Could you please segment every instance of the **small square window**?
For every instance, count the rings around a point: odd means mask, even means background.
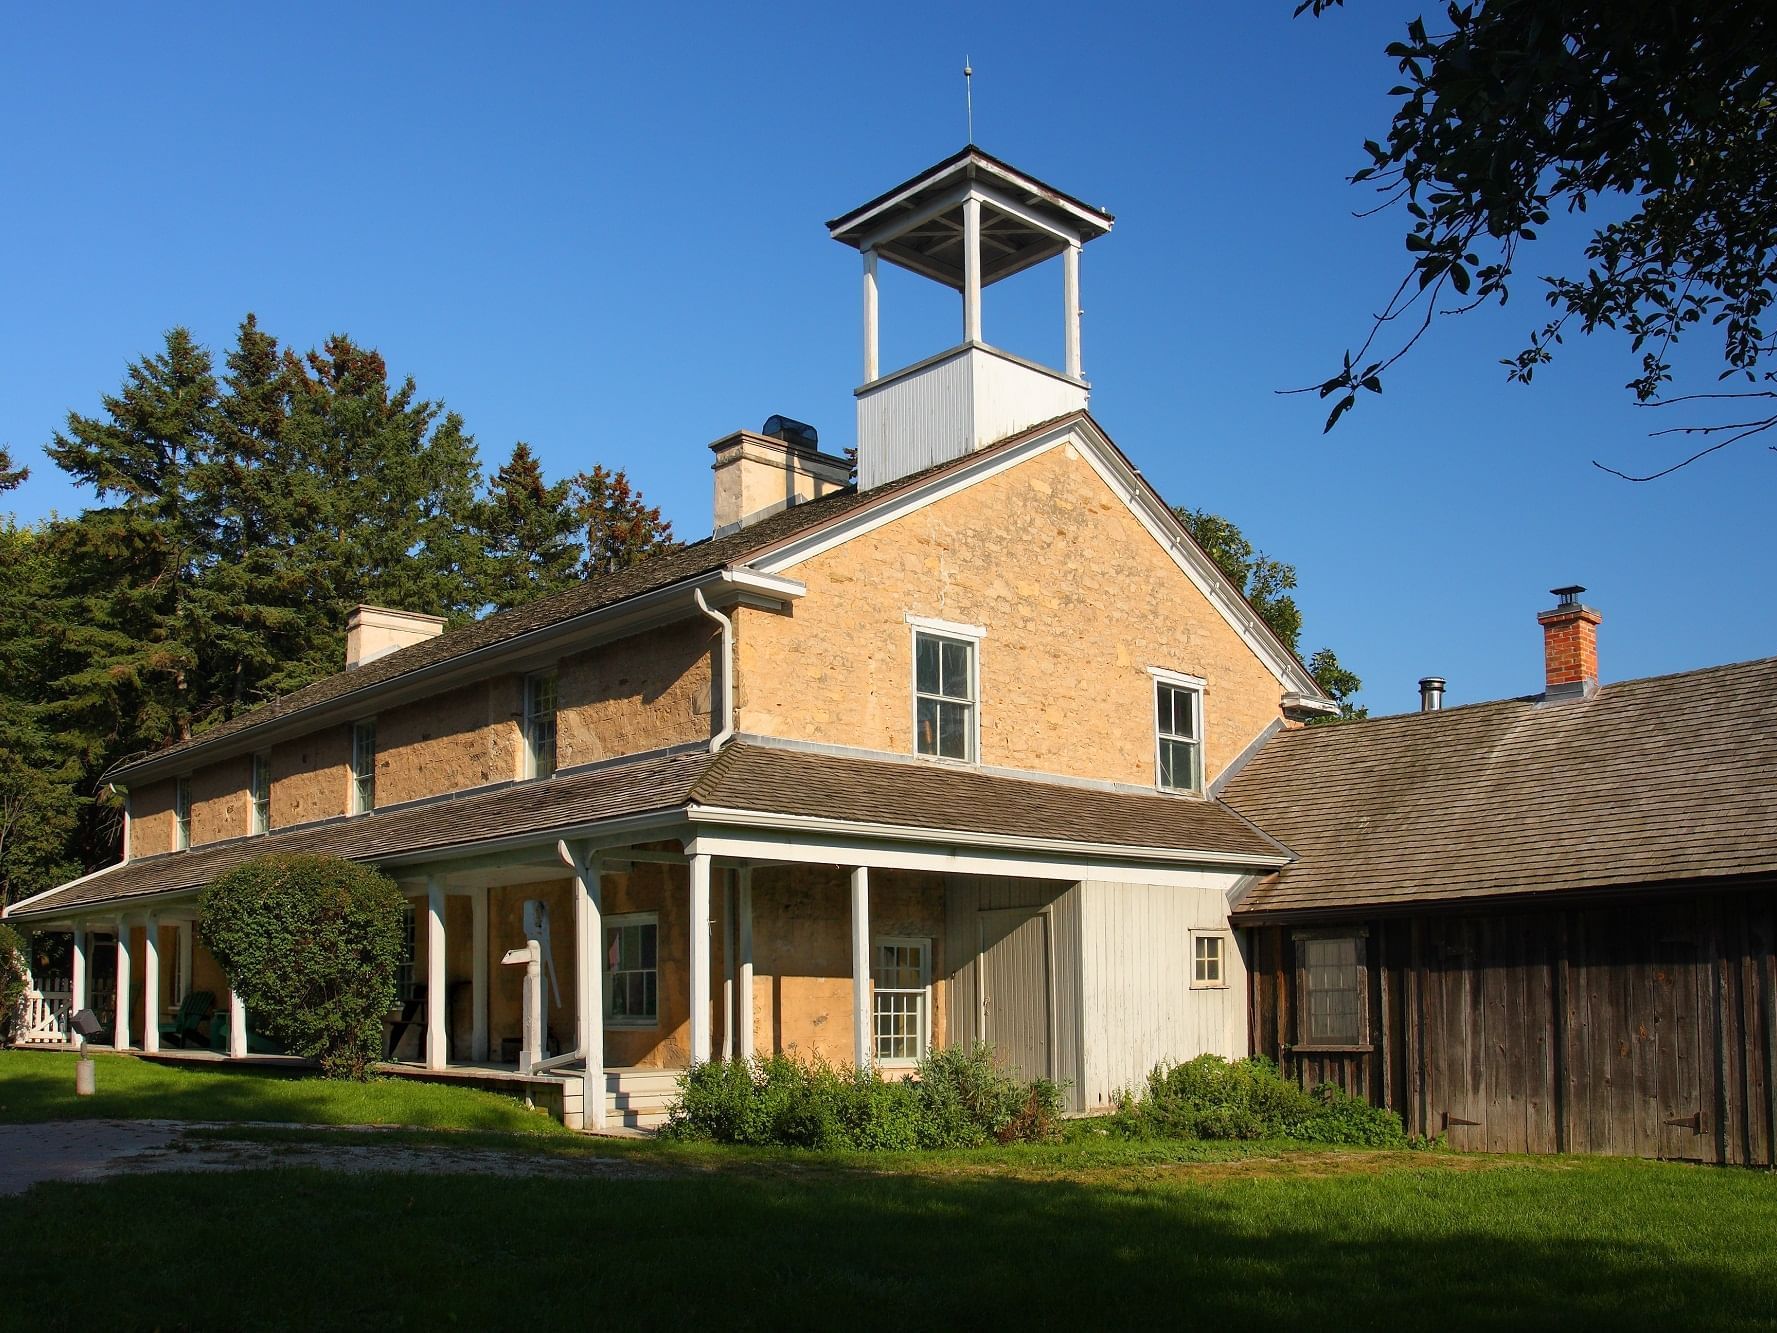
[[[1217,933],[1202,933],[1193,935],[1193,961],[1192,984],[1194,988],[1215,988],[1224,987],[1228,985],[1226,970],[1227,936]]]
[[[976,702],[975,657],[976,645],[969,640],[920,631],[915,632],[915,713],[916,753],[971,762],[974,758]]]

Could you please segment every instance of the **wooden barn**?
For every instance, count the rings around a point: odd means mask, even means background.
[[[1777,1148],[1777,758],[1777,659],[1597,686],[1595,614],[1565,588],[1561,605],[1543,614],[1549,677],[1544,695],[1446,709],[1436,707],[1442,681],[1428,681],[1421,713],[1275,736],[1223,788],[1224,799],[1294,851],[1296,860],[1252,886],[1236,906],[1250,973],[1251,1044],[1310,1085],[1328,1080],[1399,1112],[1410,1129],[1485,1151],[1598,1152],[1770,1166]]]

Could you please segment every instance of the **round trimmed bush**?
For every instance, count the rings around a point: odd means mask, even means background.
[[[403,944],[401,915],[405,900],[392,880],[374,870],[340,858],[272,854],[246,863],[219,877],[201,893],[198,937],[216,958],[258,1027],[280,1040],[291,1053],[315,1059],[329,1077],[364,1079],[380,1051],[383,1018],[395,1001]]]
[[[28,977],[25,955],[25,941],[10,927],[0,925],[0,1047],[11,1046],[18,1036],[23,1022],[23,1003]]]

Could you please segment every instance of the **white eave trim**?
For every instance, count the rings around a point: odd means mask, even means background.
[[[693,825],[710,824],[736,828],[818,834],[841,839],[906,842],[942,847],[963,847],[1025,852],[1115,862],[1147,862],[1189,866],[1275,868],[1288,864],[1290,858],[1284,854],[1201,851],[986,833],[977,831],[893,825],[693,804],[687,812]]]
[[[429,694],[454,677],[476,678],[503,669],[533,669],[543,663],[534,660],[552,644],[597,630],[618,630],[612,637],[626,637],[675,618],[666,613],[682,600],[688,614],[695,614],[694,594],[700,590],[717,607],[743,602],[780,606],[806,594],[806,584],[773,571],[741,566],[711,571],[425,666],[242,729],[216,741],[212,750],[201,738],[196,746],[171,755],[149,755],[119,770],[113,781],[121,787],[188,770],[193,766],[259,750],[276,741],[307,733],[330,722],[361,718]]]
[[[1066,443],[1072,443],[1267,669],[1285,688],[1282,705],[1305,711],[1337,711],[1302,664],[1282,646],[1246,600],[1183,529],[1179,521],[1087,416],[1081,413],[1008,448],[989,446],[960,466],[889,499],[846,516],[830,526],[794,538],[748,563],[751,568],[772,573],[787,570],[824,552]]]
[[[38,893],[10,904],[0,911],[0,918],[9,917],[35,903],[100,878],[122,868],[129,863],[126,859]]]

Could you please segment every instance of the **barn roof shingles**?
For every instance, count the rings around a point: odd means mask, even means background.
[[[1238,906],[1244,916],[1454,900],[1777,872],[1777,658],[1605,685],[1590,698],[1551,702],[1529,697],[1281,733],[1270,741],[1220,792],[1223,799],[1293,851],[1298,859],[1254,888]]]

